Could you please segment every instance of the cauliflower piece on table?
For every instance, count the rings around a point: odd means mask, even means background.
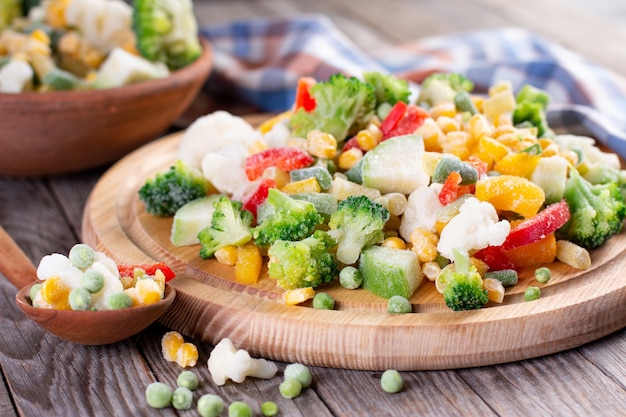
[[[252,377],[266,379],[270,379],[276,374],[278,369],[276,364],[270,361],[261,358],[257,359],[251,357],[248,352],[242,349],[237,349],[229,338],[224,338],[213,349],[208,360],[208,369],[215,384],[219,386],[223,385],[229,380],[239,383],[243,382],[247,376]]]
[[[510,231],[510,223],[505,220],[498,221],[498,216],[496,210],[492,204],[478,200],[477,198],[471,197],[460,207],[459,214],[451,219],[441,232],[438,244],[437,249],[441,255],[449,259],[454,259],[453,248],[464,249],[468,251],[482,249],[488,246],[497,246],[503,243]]]

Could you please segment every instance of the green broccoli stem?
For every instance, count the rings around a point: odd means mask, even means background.
[[[453,255],[455,268],[455,272],[459,274],[463,274],[465,275],[469,274],[471,263],[468,251],[460,248],[452,248]]]

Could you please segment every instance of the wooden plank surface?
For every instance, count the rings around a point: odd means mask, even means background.
[[[199,342],[200,363],[195,369],[202,382],[197,394],[214,392],[226,401],[245,400],[256,407],[267,399],[276,400],[284,416],[367,416],[371,415],[474,416],[619,416],[624,414],[626,395],[626,331],[620,330],[595,342],[558,354],[508,364],[449,371],[403,372],[406,390],[396,395],[384,394],[379,387],[380,372],[340,370],[313,366],[314,384],[295,400],[283,400],[277,392],[281,374],[270,380],[250,380],[217,388],[211,381],[205,364],[213,346]],[[175,412],[172,408],[156,412],[145,405],[143,391],[148,382],[159,380],[172,385],[181,368],[163,360],[160,354],[160,338],[167,329],[157,324],[136,337],[112,346],[83,348],[46,334],[24,318],[13,302],[16,291],[6,280],[0,279],[0,366],[3,377],[0,392],[0,416],[58,416],[79,415],[102,416],[196,416],[196,411]],[[626,54],[624,29],[616,24],[625,15],[601,15],[597,2],[586,2],[587,11],[578,5],[582,0],[528,0],[520,3],[501,0],[452,0],[439,2],[424,0],[355,1],[325,0],[195,0],[201,24],[225,23],[234,19],[316,12],[327,14],[358,45],[366,50],[426,36],[497,26],[520,26],[550,38],[625,76]],[[66,253],[72,245],[80,240],[82,211],[89,193],[105,169],[96,169],[88,172],[60,177],[28,180],[0,178],[0,223],[17,241],[34,262],[50,252]],[[202,96],[206,108],[228,105]],[[622,2],[613,0],[618,9]]]

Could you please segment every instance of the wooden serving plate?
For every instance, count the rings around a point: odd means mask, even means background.
[[[286,362],[299,362],[316,366],[371,370],[426,370],[471,367],[515,361],[562,351],[592,341],[626,326],[626,263],[622,260],[626,246],[626,233],[615,236],[602,248],[592,252],[592,267],[584,271],[574,270],[560,262],[550,265],[554,276],[548,284],[538,284],[533,278],[533,269],[521,271],[519,284],[507,290],[503,305],[491,305],[478,311],[456,312],[448,310],[433,283],[425,279],[412,298],[414,313],[401,315],[386,314],[386,301],[363,290],[346,290],[335,284],[319,288],[336,298],[336,310],[315,310],[308,304],[289,306],[282,304],[282,293],[263,270],[263,276],[256,285],[248,286],[235,283],[234,268],[198,257],[199,246],[176,248],[169,241],[172,218],[158,218],[146,213],[136,193],[146,179],[168,168],[174,161],[181,134],[177,133],[146,145],[119,161],[98,182],[88,200],[83,217],[83,241],[108,254],[118,262],[135,263],[165,261],[179,274],[171,283],[177,290],[177,297],[169,311],[159,320],[162,324],[187,336],[213,344],[226,337],[253,355]],[[523,301],[524,288],[536,284],[542,288],[542,299],[530,302]]]

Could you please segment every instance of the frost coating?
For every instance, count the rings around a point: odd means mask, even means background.
[[[459,214],[452,218],[444,228],[441,233],[437,249],[441,255],[449,259],[454,259],[452,248],[464,249],[468,251],[482,249],[488,246],[497,246],[503,243],[510,231],[510,225],[508,221],[504,220],[498,221],[498,215],[493,205],[487,202],[482,202],[476,198],[471,197],[459,208]]]
[[[399,233],[406,241],[410,241],[410,234],[418,227],[422,227],[430,231],[435,232],[436,216],[436,212],[442,205],[439,200],[438,196],[443,185],[438,183],[433,183],[429,186],[421,186],[409,195],[407,205],[400,223]]]
[[[229,379],[237,383],[243,382],[247,376],[265,379],[270,379],[276,374],[278,369],[276,364],[270,361],[261,358],[257,359],[251,357],[248,352],[242,349],[237,350],[229,338],[223,338],[215,347],[211,353],[208,362],[208,369],[215,384],[219,386],[224,385]]]

